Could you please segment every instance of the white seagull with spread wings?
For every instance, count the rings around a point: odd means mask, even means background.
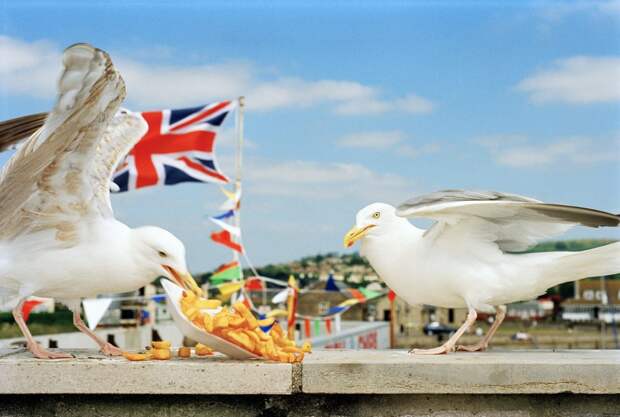
[[[8,299],[17,323],[27,339],[29,349],[37,358],[59,358],[70,357],[67,353],[47,351],[35,342],[22,317],[21,306],[28,296],[52,297],[65,304],[73,311],[75,326],[95,340],[105,354],[121,354],[119,349],[100,339],[85,326],[80,316],[80,299],[106,293],[134,291],[160,276],[167,276],[187,287],[194,283],[186,268],[184,245],[166,230],[150,226],[133,229],[114,219],[110,202],[109,187],[113,171],[119,162],[147,130],[146,123],[139,114],[118,110],[125,96],[125,84],[106,53],[87,44],[76,44],[66,49],[63,56],[64,71],[59,82],[59,96],[51,113],[23,117],[0,124],[0,150],[17,145],[17,151],[0,172],[0,298]]]
[[[505,304],[534,298],[544,293],[549,288],[562,283],[588,277],[620,273],[620,242],[581,252],[553,252],[518,254],[542,239],[561,233],[578,224],[591,227],[619,226],[620,215],[586,208],[545,203],[529,198],[511,194],[447,190],[421,196],[405,202],[397,208],[381,203],[372,204],[359,211],[356,217],[356,226],[345,235],[344,242],[346,248],[361,239],[361,252],[389,287],[407,302],[415,305],[426,304],[449,308],[465,308],[469,310],[466,321],[443,346],[432,349],[412,349],[415,354],[441,354],[457,350],[472,351],[486,350],[489,341],[505,317]],[[478,311],[497,311],[496,319],[484,338],[477,344],[470,346],[456,346],[457,341],[476,319]],[[427,230],[418,229],[408,221],[408,217],[428,218],[437,222]]]

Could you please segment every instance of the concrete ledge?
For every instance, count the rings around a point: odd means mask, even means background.
[[[348,351],[330,350],[311,355],[303,364],[302,383],[303,393],[399,394],[548,394],[565,392],[595,394],[611,394],[620,393],[620,351],[609,350],[523,351],[465,353],[437,356],[413,356],[402,350],[380,351]]]
[[[0,394],[289,394],[293,393],[292,380],[292,365],[288,364],[257,361],[234,361],[222,356],[215,356],[202,358],[176,359],[165,361],[131,362],[119,357],[109,358],[92,351],[82,350],[71,351],[77,358],[65,360],[38,360],[31,357],[30,352],[3,350],[0,353]]]
[[[412,356],[401,350],[376,351],[328,350],[314,352],[300,365],[295,365],[256,361],[235,361],[220,357],[181,359],[176,358],[169,361],[129,362],[122,358],[108,358],[90,351],[76,351],[77,358],[71,360],[43,361],[34,359],[26,351],[4,350],[0,352],[0,394],[245,394],[288,395],[296,393],[316,394],[552,394],[568,392],[582,394],[620,394],[620,351],[573,350],[569,351],[523,351],[472,353],[460,353],[444,356]]]

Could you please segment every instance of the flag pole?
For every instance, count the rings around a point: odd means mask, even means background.
[[[236,121],[237,127],[237,140],[235,164],[235,176],[234,191],[236,198],[239,198],[239,191],[241,190],[241,186],[243,149],[244,123],[244,96],[240,96],[238,99],[238,108]],[[240,200],[236,202],[234,221],[235,226],[240,231],[241,213]],[[243,280],[243,269],[239,262],[239,254],[237,251],[233,251],[234,260],[239,264],[239,280]],[[241,242],[241,236],[237,239]]]

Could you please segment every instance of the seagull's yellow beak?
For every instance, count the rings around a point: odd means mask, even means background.
[[[371,224],[366,226],[362,228],[359,228],[355,226],[347,232],[347,233],[344,237],[344,247],[346,248],[350,247],[358,240],[363,237],[367,234],[369,229],[376,226]]]
[[[172,278],[182,287],[193,292],[197,295],[202,295],[202,289],[198,286],[196,282],[190,273],[186,271],[180,272],[173,268],[167,265],[161,265],[165,270],[169,272],[171,278]]]

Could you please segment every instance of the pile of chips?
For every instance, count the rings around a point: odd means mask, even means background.
[[[273,319],[258,320],[244,303],[236,303],[230,308],[222,307],[220,300],[206,299],[201,296],[201,292],[185,290],[180,301],[181,308],[184,314],[193,324],[202,329],[261,357],[275,361],[293,363],[302,361],[305,353],[309,353],[311,349],[310,344],[306,342],[302,347],[296,347],[294,341],[289,339],[277,323],[273,323]],[[207,310],[212,310],[222,308],[215,315],[211,315]],[[271,326],[269,333],[265,333],[260,327]]]

